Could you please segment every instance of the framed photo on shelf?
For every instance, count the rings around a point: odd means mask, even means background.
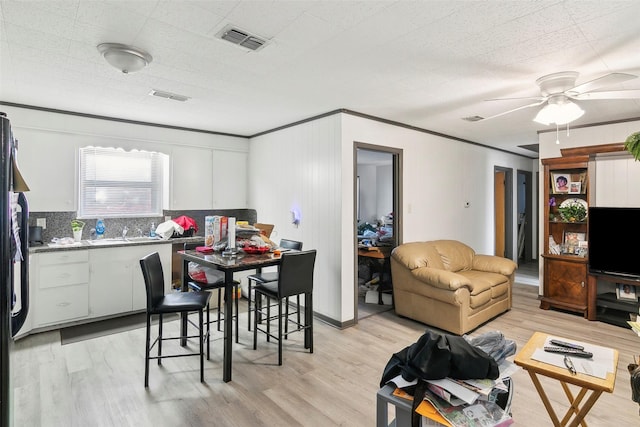
[[[569,192],[569,188],[570,174],[564,173],[551,173],[551,182],[553,189],[553,194],[561,194]]]
[[[627,284],[622,284],[618,283],[616,289],[616,295],[618,299],[622,300],[637,301],[637,298],[635,286]]]
[[[581,192],[581,182],[579,181],[573,181],[569,183],[569,189],[568,193],[571,194],[580,194]]]
[[[566,245],[579,247],[580,246],[580,242],[585,242],[586,240],[586,236],[584,232],[573,232],[565,231],[564,234],[564,242],[562,242]]]

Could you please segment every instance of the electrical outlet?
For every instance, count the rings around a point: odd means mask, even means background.
[[[37,226],[43,227],[41,228],[46,229],[46,218],[37,218],[37,222],[36,220]]]

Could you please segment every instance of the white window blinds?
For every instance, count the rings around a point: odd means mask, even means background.
[[[109,217],[161,216],[163,204],[163,189],[164,177],[168,168],[168,156],[161,153],[134,150],[126,151],[120,148],[84,147],[80,149],[80,162],[79,217],[84,218]]]

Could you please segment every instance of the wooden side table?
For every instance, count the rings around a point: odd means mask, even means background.
[[[554,426],[576,426],[580,424],[586,427],[585,417],[603,392],[613,393],[619,354],[617,350],[613,349],[613,364],[612,371],[607,373],[604,379],[580,373],[572,374],[567,368],[558,366],[532,359],[533,352],[543,348],[549,335],[536,331],[515,358],[513,362],[528,372],[535,387],[552,421]],[[556,414],[537,375],[548,377],[559,381],[571,405],[561,421]],[[580,391],[575,397],[570,389],[569,384],[580,387]],[[572,341],[565,338],[558,338],[564,341]],[[579,360],[577,357],[572,360]]]

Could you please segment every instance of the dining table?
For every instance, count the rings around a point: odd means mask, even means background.
[[[232,378],[232,357],[233,335],[232,331],[233,325],[233,304],[234,272],[253,270],[260,272],[263,267],[276,266],[280,264],[281,259],[280,255],[269,252],[262,254],[249,254],[239,249],[236,253],[230,254],[219,252],[201,252],[197,250],[185,250],[176,252],[182,259],[182,277],[181,290],[184,292],[188,291],[188,283],[190,279],[188,273],[188,264],[193,262],[202,266],[216,269],[224,272],[225,278],[224,294],[223,361],[223,382],[230,382]],[[182,336],[186,337],[187,323],[187,316],[185,312],[181,316],[181,324]],[[186,338],[183,337],[181,345],[186,346]]]

